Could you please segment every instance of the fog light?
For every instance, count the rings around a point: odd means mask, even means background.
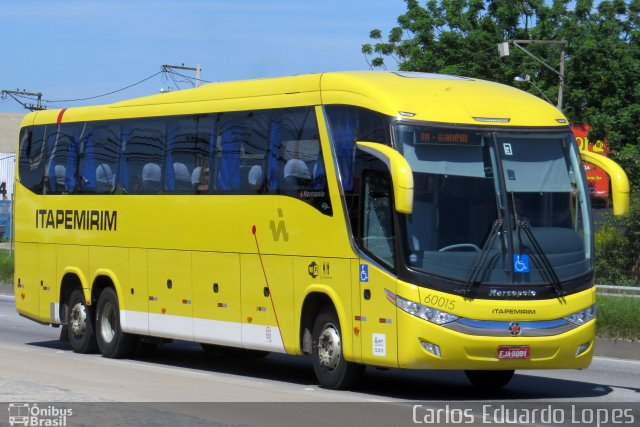
[[[590,342],[589,342],[581,344],[577,347],[576,356],[576,357],[580,355],[586,351],[589,347],[590,346]]]
[[[438,345],[428,342],[424,341],[420,341],[424,349],[428,352],[438,357],[442,357],[440,348]]]

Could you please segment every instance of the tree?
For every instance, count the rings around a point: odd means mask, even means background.
[[[525,54],[515,51],[508,57],[500,58],[497,52],[497,44],[511,39],[564,39],[568,41],[566,65],[564,112],[572,122],[592,124],[590,138],[596,140],[606,135],[616,157],[628,146],[638,147],[640,139],[640,0],[603,0],[595,6],[593,0],[554,0],[550,5],[541,0],[429,0],[422,7],[417,0],[406,0],[407,11],[398,17],[398,26],[390,30],[385,42],[381,29],[373,29],[370,34],[371,43],[362,45],[362,52],[372,68],[385,68],[388,61],[395,61],[400,70],[445,73],[491,80],[511,85],[515,76],[530,75],[532,79],[552,101],[557,98],[559,77]],[[534,54],[553,66],[558,67],[559,47],[532,45],[528,47]],[[632,169],[632,182],[640,184],[640,170]],[[626,149],[627,154],[619,159],[625,164],[631,149]],[[539,96],[534,87],[522,87]]]

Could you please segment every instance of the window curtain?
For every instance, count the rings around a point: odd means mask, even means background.
[[[58,125],[58,132],[52,133],[46,137],[46,157],[48,164],[47,174],[48,188],[47,190],[52,193],[56,193],[56,184],[55,163],[53,158],[55,151],[55,147],[59,133],[58,133],[60,128]]]
[[[218,176],[219,189],[227,191],[239,188],[240,180],[240,167],[239,162],[240,146],[239,142],[234,139],[234,128],[230,128],[223,131],[221,149],[219,178]]]
[[[278,155],[280,151],[281,141],[281,122],[277,121],[278,122],[272,122],[270,126],[269,148],[268,159],[268,188],[270,192],[277,192],[279,189],[279,171],[280,165],[278,159]]]
[[[122,143],[118,158],[118,185],[123,191],[128,191],[129,185],[128,162],[126,154],[126,146],[129,139],[129,132],[122,132]]]
[[[176,140],[177,130],[174,126],[169,130],[166,144],[165,161],[164,186],[166,191],[176,191],[176,183],[174,167],[173,150]]]
[[[343,189],[346,191],[352,191],[353,187],[354,158],[355,152],[355,144],[357,125],[357,117],[353,114],[346,114],[340,115],[333,127],[333,138],[339,167],[342,180]]]
[[[83,149],[81,166],[80,175],[82,179],[81,186],[84,191],[96,191],[96,168],[94,150],[94,143],[93,138],[88,134],[83,140]],[[67,166],[67,180],[69,176],[69,166]],[[77,144],[72,144],[69,148],[73,147],[77,147]],[[75,169],[73,175],[75,177]]]
[[[216,132],[216,128],[215,123],[211,127],[209,143],[208,162],[208,192],[211,193],[214,188],[214,181],[215,173],[214,175],[215,167],[215,158]]]

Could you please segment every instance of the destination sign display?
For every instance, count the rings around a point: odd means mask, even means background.
[[[478,133],[469,131],[453,129],[437,128],[414,126],[407,126],[402,129],[401,135],[405,138],[412,135],[412,142],[416,145],[426,144],[447,145],[478,146],[482,145],[482,136]]]

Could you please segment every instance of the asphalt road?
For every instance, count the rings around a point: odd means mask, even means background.
[[[281,425],[286,414],[286,425],[415,425],[415,402],[434,408],[468,408],[483,404],[492,405],[505,402],[518,407],[571,404],[605,406],[610,402],[632,402],[640,420],[640,361],[596,357],[588,370],[520,371],[506,388],[496,392],[478,391],[470,386],[462,372],[452,371],[436,372],[368,369],[363,383],[353,391],[332,391],[321,388],[315,382],[310,361],[305,358],[274,354],[264,358],[233,358],[206,354],[194,343],[176,342],[162,346],[151,356],[126,360],[110,360],[97,355],[81,355],[73,353],[67,344],[58,340],[60,330],[38,324],[18,316],[15,312],[13,298],[0,295],[0,402],[54,402],[76,408],[75,417],[68,425],[118,425],[227,425],[232,426]],[[0,411],[0,426],[9,421]],[[89,418],[81,423],[80,412]],[[119,422],[114,422],[115,413],[120,415]]]

